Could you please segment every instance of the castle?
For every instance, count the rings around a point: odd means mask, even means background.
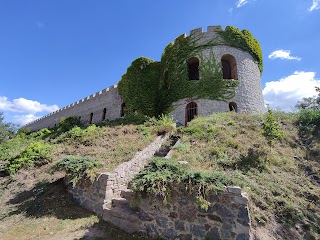
[[[228,27],[224,30],[219,26],[209,26],[204,33],[201,28],[192,30],[187,37],[184,33],[166,47],[160,62],[153,61],[146,58],[140,58],[134,61],[119,83],[82,99],[36,120],[24,126],[34,131],[44,128],[52,128],[58,125],[61,119],[73,116],[78,116],[83,124],[97,123],[106,120],[112,120],[122,117],[126,114],[137,113],[148,115],[154,115],[164,112],[174,117],[177,125],[185,125],[196,116],[205,116],[217,112],[233,111],[241,113],[259,113],[265,110],[260,78],[262,71],[262,57],[260,45],[250,32],[232,27]]]

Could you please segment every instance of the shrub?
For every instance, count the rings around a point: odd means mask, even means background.
[[[304,131],[310,134],[316,133],[314,132],[318,130],[319,130],[320,122],[320,110],[315,108],[310,108],[312,109],[301,109],[301,111],[299,113],[299,118],[298,118],[300,125],[300,130]]]
[[[173,117],[166,115],[163,114],[157,118],[153,117],[149,118],[145,123],[145,126],[151,126],[153,131],[159,135],[166,133],[173,132],[171,131],[175,130],[175,123]]]
[[[76,126],[82,126],[82,124],[78,116],[72,116],[61,120],[58,127],[57,131],[58,133],[62,133],[67,131],[71,129]]]
[[[271,109],[269,108],[266,115],[265,119],[262,126],[263,128],[262,134],[266,139],[269,146],[271,146],[274,140],[278,140],[283,138],[283,134],[280,128],[280,126],[278,122]]]
[[[60,160],[54,165],[53,169],[54,173],[56,171],[65,171],[67,176],[68,182],[72,184],[72,187],[75,187],[80,180],[84,178],[89,178],[93,182],[95,178],[97,170],[102,167],[102,165],[99,161],[85,157],[79,156],[75,156],[69,155]]]
[[[69,142],[73,142],[80,143],[87,146],[92,144],[92,141],[96,138],[98,137],[101,132],[98,130],[101,129],[94,124],[91,125],[84,129],[78,126],[73,127],[72,129],[60,135],[56,140],[58,142],[65,142],[63,141]]]
[[[210,203],[206,199],[206,195],[211,191],[216,191],[223,190],[225,185],[233,183],[224,172],[217,171],[213,173],[193,171],[189,169],[188,165],[180,164],[173,159],[159,158],[152,158],[148,166],[138,174],[135,177],[130,184],[132,190],[138,193],[145,192],[161,196],[165,205],[170,200],[171,192],[174,186],[181,186],[190,193],[196,194],[197,202],[201,208],[207,210]]]
[[[11,175],[15,173],[20,169],[22,168],[26,168],[43,165],[51,161],[50,153],[51,149],[51,145],[40,142],[34,142],[36,143],[32,143],[19,154],[16,157],[8,159],[5,166],[4,170],[10,174]]]
[[[30,137],[39,139],[43,139],[47,137],[51,134],[51,130],[48,129],[48,128],[44,128],[36,132],[31,133],[30,136]]]

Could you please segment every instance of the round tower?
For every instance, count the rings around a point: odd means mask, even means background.
[[[189,36],[183,35],[177,38],[174,43],[168,45],[164,53],[161,61],[169,65],[172,57],[177,58],[181,58],[179,63],[176,61],[169,66],[163,68],[163,84],[169,85],[167,95],[172,92],[182,91],[181,98],[171,102],[172,106],[170,113],[179,125],[185,125],[196,116],[206,116],[216,112],[223,112],[232,111],[240,113],[259,113],[265,111],[260,78],[262,73],[262,58],[260,45],[257,40],[253,38],[250,32],[232,27],[228,27],[224,30],[219,26],[209,26],[204,33],[201,28],[192,30]],[[182,44],[184,38],[188,43],[189,47],[183,50]],[[167,79],[171,72],[176,70],[176,74],[171,74],[171,81]],[[172,54],[175,44],[176,46],[176,54]],[[179,74],[182,75],[182,80],[177,80]],[[167,48],[171,54],[166,57]],[[209,71],[217,71],[210,76]],[[214,85],[211,81],[215,81]],[[183,73],[183,68],[186,73]]]

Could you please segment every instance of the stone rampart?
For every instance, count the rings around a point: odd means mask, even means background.
[[[85,124],[90,124],[91,115],[92,113],[92,119],[91,123],[95,123],[103,121],[103,111],[105,107],[106,109],[105,119],[112,120],[121,117],[121,108],[122,100],[118,92],[117,85],[114,85],[109,88],[100,91],[96,93],[86,97],[78,101],[49,114],[38,119],[24,126],[25,128],[29,128],[33,131],[39,130],[43,128],[51,128],[59,125],[60,120],[72,116],[76,116],[80,117],[81,122]]]

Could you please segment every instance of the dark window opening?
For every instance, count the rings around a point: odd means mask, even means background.
[[[102,120],[103,122],[106,118],[106,108],[105,109],[104,107],[102,116]]]
[[[125,103],[122,103],[121,108],[121,112],[120,116],[123,117],[124,117],[125,113]]]
[[[90,119],[89,123],[92,124],[93,118],[93,113],[90,114]]]
[[[223,76],[223,79],[238,79],[237,72],[237,66],[236,61],[234,57],[234,56],[227,54],[228,55],[224,55],[221,59],[222,69]]]
[[[232,79],[231,76],[231,67],[229,62],[224,60],[222,60],[223,77],[223,79]]]
[[[185,125],[186,127],[188,122],[189,122],[197,116],[198,114],[197,104],[194,102],[190,102],[186,107]]]
[[[237,112],[237,104],[234,102],[230,102],[229,105],[229,110],[232,111]]]
[[[195,57],[193,57],[188,60],[188,72],[189,80],[199,80],[199,59]]]

